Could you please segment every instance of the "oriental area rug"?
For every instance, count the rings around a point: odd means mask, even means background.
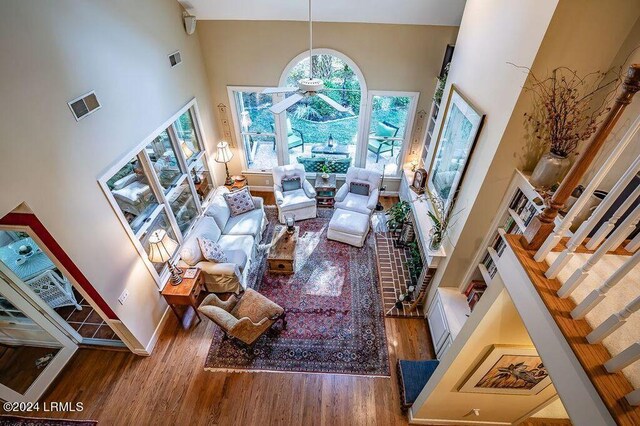
[[[357,248],[339,242],[327,240],[327,230],[333,209],[318,209],[318,218],[305,220],[296,223],[300,228],[296,254],[296,266],[294,275],[278,275],[267,272],[266,249],[259,250],[248,280],[249,286],[284,308],[286,312],[287,326],[284,330],[279,322],[274,326],[275,332],[264,334],[252,348],[223,339],[222,331],[216,328],[204,369],[215,371],[270,371],[326,373],[375,376],[390,376],[388,352],[376,263],[373,232],[369,236],[363,248]],[[265,207],[269,222],[261,244],[270,243],[277,221],[276,207]]]

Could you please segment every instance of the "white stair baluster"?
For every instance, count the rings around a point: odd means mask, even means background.
[[[545,274],[546,277],[551,279],[556,278],[559,272],[567,265],[576,249],[581,244],[591,231],[594,226],[600,221],[609,208],[631,181],[640,169],[640,155],[618,181],[614,186],[607,196],[598,206],[588,219],[581,224],[567,244],[567,247],[552,264]]]
[[[593,266],[609,251],[620,245],[619,241],[627,237],[630,233],[634,231],[636,226],[640,220],[640,205],[638,205],[631,213],[599,248],[589,258],[582,267],[578,268],[561,287],[557,293],[560,298],[567,298],[588,275]]]
[[[640,115],[613,150],[605,162],[598,171],[595,176],[591,179],[580,197],[574,204],[562,221],[554,230],[536,253],[534,257],[536,261],[541,262],[561,240],[569,229],[575,218],[583,209],[587,204],[591,196],[604,179],[624,150],[635,137],[640,128]]]
[[[592,344],[601,342],[605,338],[626,323],[626,320],[634,313],[640,310],[640,295],[633,300],[633,301],[626,305],[623,309],[607,318],[606,320],[590,333],[587,336],[588,342]]]
[[[606,293],[619,283],[626,275],[640,263],[640,251],[630,258],[619,268],[601,285],[597,288],[593,290],[572,310],[571,314],[574,319],[581,319],[604,299],[606,295]]]
[[[626,395],[625,398],[629,404],[633,406],[637,406],[640,405],[640,389],[635,389],[635,390]]]
[[[639,233],[625,246],[625,250],[632,253],[636,251],[640,246],[640,233]]]
[[[611,373],[619,371],[640,359],[640,342],[636,342],[612,358],[604,364],[606,370]]]
[[[610,232],[614,229],[617,222],[620,218],[632,205],[640,195],[640,186],[638,186],[629,197],[627,197],[607,222],[603,223],[590,240],[585,245],[586,248],[593,250],[603,241]]]

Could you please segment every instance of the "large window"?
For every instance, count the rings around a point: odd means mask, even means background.
[[[273,103],[272,95],[261,94],[259,90],[255,91],[234,91],[234,97],[241,140],[244,150],[247,166],[249,170],[267,171],[278,165],[276,146],[276,139],[274,115],[269,110]]]
[[[147,257],[149,246],[149,237],[154,231],[162,229],[174,240],[182,242],[193,225],[214,185],[207,166],[208,160],[202,146],[201,133],[196,119],[195,100],[187,105],[169,124],[160,129],[158,134],[142,145],[126,162],[104,176],[101,183],[143,258],[161,286],[166,273],[164,264],[151,264]]]
[[[418,93],[412,92],[371,92],[368,97],[364,80],[356,65],[343,55],[324,49],[319,49],[312,58],[315,78],[322,79],[325,87],[324,94],[346,108],[348,112],[339,112],[318,97],[309,96],[290,107],[287,111],[276,116],[268,110],[271,105],[280,101],[291,94],[263,95],[263,88],[229,87],[229,93],[235,126],[242,150],[246,170],[269,172],[275,165],[292,164],[303,164],[307,173],[319,172],[325,164],[335,173],[344,174],[350,166],[364,167],[382,172],[387,176],[398,176],[407,153]],[[308,77],[310,65],[309,56],[301,55],[298,60],[292,61],[282,74],[280,85],[295,87],[300,79]]]

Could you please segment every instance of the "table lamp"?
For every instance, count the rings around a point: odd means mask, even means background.
[[[171,285],[179,285],[182,281],[181,274],[183,272],[172,263],[171,258],[178,246],[178,243],[167,234],[165,230],[160,229],[153,232],[149,239],[149,260],[153,263],[167,263],[171,274]]]
[[[226,178],[225,185],[232,185],[235,181],[230,177],[227,163],[232,159],[233,155],[231,151],[227,142],[222,140],[217,146],[217,154],[215,160],[216,162],[225,164]]]

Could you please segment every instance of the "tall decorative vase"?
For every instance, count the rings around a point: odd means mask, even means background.
[[[429,234],[429,249],[434,252],[439,250],[442,244],[442,237],[440,233],[435,232],[435,228],[432,228]]]
[[[571,163],[569,158],[560,156],[551,152],[548,152],[543,155],[538,162],[531,176],[530,181],[534,187],[543,187],[548,188],[561,181],[569,170]]]

